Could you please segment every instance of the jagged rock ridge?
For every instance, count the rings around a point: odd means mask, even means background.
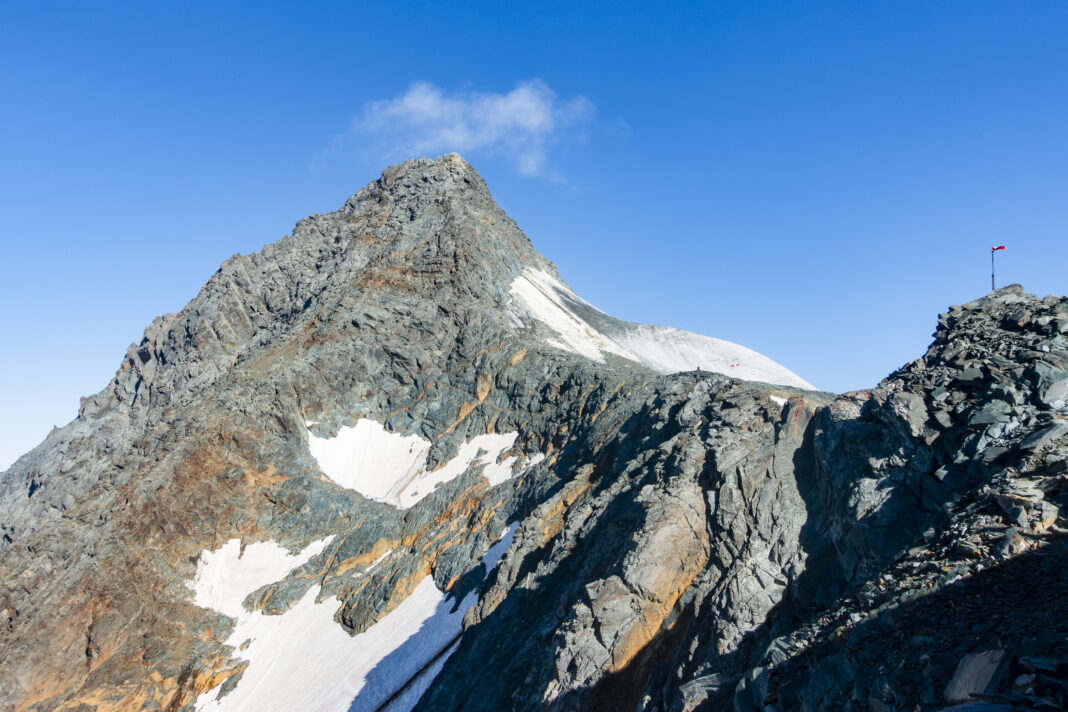
[[[79,416],[3,474],[0,497],[3,549],[1,706],[12,709],[724,709],[939,709],[963,683],[948,684],[961,654],[995,640],[942,613],[926,642],[892,636],[923,608],[953,605],[956,585],[1017,568],[1064,591],[1060,509],[1065,491],[1068,300],[1035,298],[1011,287],[943,315],[932,349],[872,390],[835,397],[815,392],[785,369],[701,336],[614,321],[576,297],[493,200],[480,176],[456,155],[393,166],[334,213],[302,220],[291,235],[256,254],[229,259],[183,312],[155,320],[105,390],[83,403]],[[976,610],[998,611],[1012,632],[995,635],[1015,653],[1064,657],[1062,602],[1050,596],[1044,634],[997,588],[971,593]],[[717,374],[739,354],[776,386]],[[884,666],[869,666],[874,645]]]

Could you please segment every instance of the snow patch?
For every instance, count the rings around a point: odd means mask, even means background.
[[[598,362],[603,362],[603,352],[608,352],[633,360],[639,359],[599,332],[569,309],[559,295],[567,294],[579,299],[571,290],[543,270],[527,268],[510,284],[510,293],[525,309],[528,314],[553,330],[561,340],[549,342],[555,347],[574,352]]]
[[[487,551],[482,558],[482,562],[488,572],[492,571],[498,564],[500,559],[513,542],[516,531],[518,527],[518,523],[513,523],[505,528],[502,532],[499,538]]]
[[[410,712],[443,668],[444,664],[459,646],[460,640],[458,639],[402,690],[402,692],[378,712]]]
[[[372,500],[395,503],[396,498],[394,490],[410,482],[421,472],[431,446],[430,442],[417,435],[406,436],[387,432],[382,424],[369,419],[361,419],[352,427],[341,427],[336,437],[322,438],[309,433],[309,448],[324,474],[342,487],[355,490]]]
[[[528,267],[510,284],[510,293],[519,311],[547,325],[557,336],[546,340],[547,345],[578,354],[602,363],[606,352],[643,364],[663,374],[701,369],[745,379],[815,390],[813,386],[774,361],[748,348],[735,343],[664,326],[632,324],[609,317],[587,303],[561,282],[543,270]],[[600,316],[601,330],[595,328],[572,309],[567,302],[582,304],[592,313]]]
[[[438,469],[426,470],[426,461],[432,443],[418,435],[405,436],[387,432],[382,424],[366,418],[359,420],[354,427],[341,427],[336,438],[320,438],[309,432],[309,449],[324,474],[339,485],[357,491],[365,497],[403,509],[409,508],[428,495],[439,485],[453,480],[473,466],[484,465],[484,475],[492,487],[511,478],[518,463],[515,455],[498,462],[503,452],[512,448],[518,436],[518,432],[482,434],[463,443],[454,457]]]
[[[523,464],[522,469],[524,470],[534,466],[538,464],[546,459],[545,453],[538,452],[531,457]]]
[[[236,655],[249,662],[236,686],[220,700],[218,687],[199,696],[195,702],[197,712],[219,711],[240,712],[268,709],[297,709],[313,712],[374,711],[387,702],[393,712],[410,711],[458,644],[464,614],[477,599],[477,588],[457,603],[438,590],[429,576],[423,579],[409,596],[382,619],[357,636],[350,636],[332,619],[339,602],[332,597],[316,604],[319,587],[314,587],[284,614],[275,616],[244,610],[239,601],[261,586],[278,580],[322,550],[333,537],[319,541],[293,556],[273,542],[248,545],[241,556],[239,540],[232,540],[216,551],[205,550],[198,561],[197,574],[188,584],[194,591],[196,603],[236,619],[234,628],[226,643],[240,650]],[[481,559],[488,569],[495,566],[512,541],[517,525],[511,525]]]
[[[815,390],[813,386],[774,361],[753,350],[735,343],[668,327],[647,325],[632,325],[612,337],[624,347],[634,353],[639,361],[662,373],[671,373],[701,369],[742,379]]]
[[[335,537],[331,536],[308,545],[295,556],[273,541],[251,543],[242,548],[240,539],[231,539],[216,551],[205,550],[199,558],[195,575],[186,585],[195,592],[194,603],[201,607],[215,610],[230,617],[237,617],[244,613],[243,602],[248,595],[261,587],[283,579],[289,573],[323,551]]]
[[[769,395],[769,398],[774,402],[781,407],[783,407],[786,405],[787,399],[779,396]]]
[[[238,654],[249,663],[236,687],[220,700],[215,689],[197,698],[196,711],[221,710],[236,712],[275,709],[305,710],[309,712],[343,712],[347,710],[376,710],[442,650],[450,645],[461,630],[462,616],[478,594],[471,594],[454,611],[428,575],[391,613],[363,633],[352,637],[332,619],[339,603],[334,597],[317,604],[318,586],[308,591],[300,601],[282,616],[267,616],[257,611],[240,615],[227,644],[237,646],[251,640]]]
[[[398,492],[398,499],[400,508],[408,508],[427,495],[437,486],[452,480],[464,473],[469,467],[480,464],[485,466],[483,473],[491,486],[501,483],[512,476],[512,468],[516,462],[516,458],[511,456],[498,465],[497,461],[502,453],[513,446],[518,436],[517,432],[502,434],[489,433],[478,436],[460,446],[456,455],[442,467],[436,470],[422,473],[412,484]]]
[[[479,461],[487,463],[482,473],[492,487],[499,485],[540,462],[545,459],[544,454],[539,452],[526,459],[520,464],[516,456],[511,456],[499,462],[488,462],[488,455]],[[500,449],[498,453],[508,449],[514,444],[516,433],[511,433],[512,440],[507,446]]]

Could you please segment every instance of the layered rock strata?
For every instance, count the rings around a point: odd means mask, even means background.
[[[601,313],[575,295],[493,200],[479,175],[456,155],[395,165],[332,214],[311,217],[262,252],[229,259],[182,312],[155,320],[104,391],[84,401],[78,416],[0,477],[1,709],[263,709],[276,705],[314,710],[582,709],[721,710],[937,709],[965,693],[954,675],[966,656],[996,644],[1016,659],[1068,657],[1060,596],[1044,596],[1040,623],[1019,600],[1021,580],[1065,591],[1062,511],[1068,479],[1068,301],[1007,288],[943,314],[930,350],[871,390],[831,396],[751,351],[752,382],[728,375],[741,347],[668,329],[627,324]]]

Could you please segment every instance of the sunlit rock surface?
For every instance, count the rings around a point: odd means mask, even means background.
[[[971,651],[1001,644],[1015,667],[1065,659],[1063,510],[1068,483],[1068,301],[1007,288],[942,314],[931,350],[871,390],[837,396],[818,392],[796,374],[741,346],[664,327],[629,324],[606,315],[576,296],[493,200],[479,175],[457,155],[393,165],[333,214],[311,216],[259,253],[230,258],[181,312],[158,318],[128,351],[109,387],[83,401],[77,420],[53,433],[0,477],[0,710],[573,710],[724,710],[938,709],[967,682],[950,680]],[[1013,677],[983,683],[1005,693]]]

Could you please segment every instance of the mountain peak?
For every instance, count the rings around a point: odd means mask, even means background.
[[[362,253],[363,269],[385,269],[392,274],[384,275],[377,286],[387,288],[405,283],[407,289],[438,291],[444,284],[483,296],[506,294],[509,281],[527,265],[556,272],[554,267],[538,253],[522,230],[496,203],[485,181],[473,167],[456,152],[433,158],[412,159],[386,168],[379,177],[353,195],[338,212],[310,218],[298,225],[296,232],[322,233],[324,228]]]
[[[359,190],[342,208],[343,213],[357,211],[361,202],[370,199],[381,199],[385,196],[393,198],[415,195],[436,194],[450,194],[476,200],[492,200],[488,186],[476,169],[456,152],[433,158],[410,159],[390,166],[383,170],[380,177]]]
[[[288,237],[226,262],[181,312],[156,319],[129,349],[111,385],[84,405],[79,415],[0,475],[0,660],[0,709],[395,710],[694,709],[708,701],[753,709],[756,689],[786,691],[816,661],[811,685],[824,700],[830,679],[851,694],[839,657],[820,654],[822,640],[837,644],[858,603],[872,616],[839,651],[869,650],[864,626],[885,614],[884,597],[853,594],[898,585],[897,601],[991,570],[981,551],[1020,552],[1057,521],[1058,506],[1042,501],[1066,466],[1064,411],[1068,391],[1068,300],[1039,299],[1008,287],[982,302],[950,308],[929,352],[877,388],[832,399],[763,357],[736,345],[674,329],[624,322],[599,311],[573,292],[494,201],[475,170],[455,154],[394,165],[335,212],[303,219]],[[906,631],[938,628],[922,645],[948,680],[963,629],[938,609],[924,611]],[[1065,616],[1046,566],[1024,588],[1050,591],[1043,631]],[[1013,527],[1032,527],[1026,541],[1012,527],[999,532],[980,495],[1005,510]],[[896,648],[895,670],[918,658],[912,643]],[[886,688],[886,678],[872,676],[861,701]],[[868,670],[863,651],[843,669]]]

